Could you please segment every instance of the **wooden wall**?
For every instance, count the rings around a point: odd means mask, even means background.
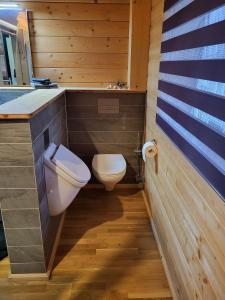
[[[127,81],[128,57],[129,17],[129,0],[100,0],[96,1],[92,0],[78,1],[29,1],[23,0],[22,5],[31,11],[29,16],[30,20],[30,29],[34,72],[36,77],[48,77],[64,86],[106,86],[111,82],[119,80]]]
[[[149,47],[149,40],[150,36],[149,34],[150,28],[151,4],[151,0],[130,0],[130,17],[129,38],[128,77],[128,84],[131,89],[141,91],[146,90],[148,73]]]
[[[219,299],[224,299],[225,289],[225,204],[222,200],[199,174],[195,170],[181,153],[157,126],[155,122],[157,93],[159,64],[160,56],[160,46],[163,12],[163,1],[152,0],[152,8],[150,42],[150,55],[147,104],[147,127],[146,129],[147,139],[153,138],[157,139],[159,151],[159,159],[158,174],[154,174],[154,161],[149,161],[146,166],[146,190],[149,196],[152,210],[152,221],[158,236],[163,253],[169,272],[176,298],[184,300],[202,299],[206,300]]]

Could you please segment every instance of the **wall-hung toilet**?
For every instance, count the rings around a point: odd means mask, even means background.
[[[44,164],[46,185],[48,201],[49,209],[51,216],[55,216],[63,212],[69,206],[76,196],[82,187],[83,187],[87,184],[91,177],[91,174],[88,168],[82,160],[62,145],[58,147],[52,143],[45,152],[44,157]]]
[[[93,173],[99,182],[100,182],[105,186],[105,190],[110,191],[112,191],[117,183],[121,181],[125,175],[126,171],[126,162],[124,158],[121,154],[96,154],[93,159],[92,162],[92,167]]]

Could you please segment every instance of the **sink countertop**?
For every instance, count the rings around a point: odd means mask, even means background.
[[[118,90],[112,89],[101,88],[79,87],[68,87],[64,88],[60,87],[59,88],[45,89],[36,89],[32,92],[24,95],[0,105],[0,119],[30,119],[36,114],[42,110],[58,97],[66,92],[66,91],[71,92],[88,92],[119,93],[145,93],[145,91],[138,91],[126,89],[116,89]],[[0,91],[7,88],[1,87]],[[24,87],[24,89],[29,89],[29,87]],[[12,90],[17,88],[12,87]]]
[[[0,105],[0,119],[29,119],[31,118],[45,107],[51,102],[61,95],[65,92],[65,88],[58,88],[56,89],[43,89],[35,90],[32,92],[19,97],[13,100],[9,101],[4,104]]]

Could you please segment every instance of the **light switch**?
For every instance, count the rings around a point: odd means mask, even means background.
[[[98,113],[101,114],[119,114],[119,98],[99,98],[98,101]]]

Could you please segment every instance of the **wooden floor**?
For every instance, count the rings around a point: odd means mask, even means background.
[[[171,295],[150,225],[141,192],[134,190],[119,190],[108,193],[101,190],[83,190],[76,200],[68,210],[51,280],[47,281],[34,281],[12,282],[7,280],[8,264],[7,259],[0,263],[0,300],[24,300],[28,299],[35,300],[94,300],[155,299],[172,300]]]

